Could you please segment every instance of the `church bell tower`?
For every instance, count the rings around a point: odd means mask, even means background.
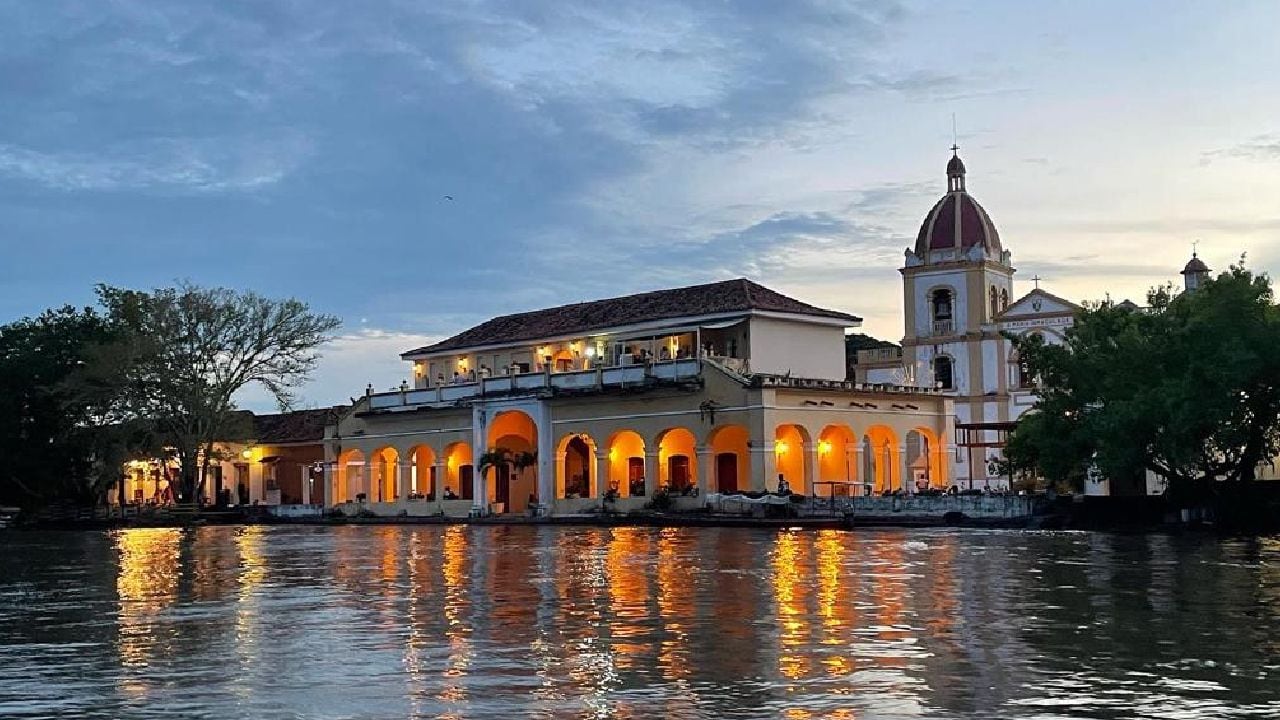
[[[1013,269],[1010,252],[1003,248],[996,227],[985,210],[967,191],[965,166],[955,145],[946,169],[948,191],[934,204],[921,225],[914,247],[906,250],[903,269],[905,333],[902,341],[904,372],[918,386],[933,387],[955,395],[956,424],[1009,421],[1007,366],[1011,344],[996,330],[995,318],[1011,304]],[[957,456],[955,477],[962,482],[972,480],[975,487],[987,486],[987,467],[968,468],[966,459]]]

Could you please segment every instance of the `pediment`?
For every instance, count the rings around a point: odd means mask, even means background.
[[[1021,318],[1055,314],[1074,314],[1082,308],[1076,304],[1040,289],[1035,289],[1013,303],[997,318],[1001,321],[1012,320]]]

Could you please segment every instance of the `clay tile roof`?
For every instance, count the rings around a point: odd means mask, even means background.
[[[268,415],[256,415],[253,419],[255,442],[265,445],[282,443],[317,442],[323,440],[326,424],[332,420],[331,412],[328,408],[327,409],[304,410]]]
[[[966,250],[976,245],[982,245],[992,252],[999,253],[1002,249],[998,231],[983,207],[967,192],[960,191],[945,194],[926,216],[918,233],[915,252],[922,255],[931,250],[955,248]],[[957,207],[959,207],[960,221],[957,228],[956,217]],[[960,236],[960,241],[955,237],[958,229]]]
[[[405,352],[402,357],[487,345],[512,343],[573,335],[644,322],[757,310],[796,314],[859,323],[861,318],[841,312],[823,309],[794,299],[744,278],[719,282],[643,293],[502,316],[487,321],[443,341]]]

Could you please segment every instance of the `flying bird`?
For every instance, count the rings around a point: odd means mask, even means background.
[[[450,195],[445,195],[444,194],[443,199],[450,201],[454,201],[454,197]]]

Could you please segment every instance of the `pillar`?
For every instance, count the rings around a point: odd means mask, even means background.
[[[773,443],[769,442],[765,447],[751,446],[751,476],[750,490],[760,492],[771,488],[776,489],[777,477],[777,470],[776,455]]]
[[[913,474],[910,468],[910,463],[909,454],[905,443],[898,446],[899,456],[897,466],[900,477],[900,487],[905,493],[910,494],[915,493],[915,486]]]
[[[300,473],[300,502],[305,505],[310,504],[311,500],[310,465],[301,464],[299,467]]]
[[[645,491],[646,497],[652,497],[656,492],[659,482],[659,451],[646,448],[645,453]]]
[[[609,472],[609,455],[607,451],[597,451],[595,454],[595,462],[593,478],[596,498],[603,499],[609,490],[610,483]]]
[[[804,476],[802,483],[798,483],[792,488],[793,492],[798,492],[811,496],[815,494],[814,483],[819,479],[817,470],[821,467],[820,460],[820,441],[810,441],[811,449],[803,454],[803,472]]]
[[[395,485],[397,498],[401,500],[407,500],[409,494],[408,485],[408,474],[404,472],[404,463],[400,458],[399,454],[397,454],[397,459],[395,463]]]
[[[567,489],[566,487],[568,478],[566,464],[567,452],[557,452],[555,455],[555,489],[554,498],[559,499],[565,496]]]
[[[486,476],[487,472],[492,471],[494,468],[486,468],[482,473],[479,467],[475,465],[475,453],[473,449],[472,467],[473,499],[473,511],[477,511],[482,515],[487,509],[487,481]]]
[[[373,465],[367,458],[361,467],[360,492],[364,494],[366,498],[366,502],[370,502],[376,499],[371,492],[371,488]]]
[[[538,453],[537,470],[538,499],[540,504],[548,508],[554,508],[555,490],[555,451],[550,408],[546,402],[539,402],[532,415],[535,420],[537,436],[537,449]]]
[[[715,467],[715,453],[711,447],[701,447],[696,450],[698,465],[697,485],[700,496],[704,497],[710,492],[712,487]]]
[[[443,502],[443,490],[447,472],[447,468],[446,461],[437,454],[437,459],[431,469],[432,473],[430,479],[430,492],[433,498],[438,502]]]

